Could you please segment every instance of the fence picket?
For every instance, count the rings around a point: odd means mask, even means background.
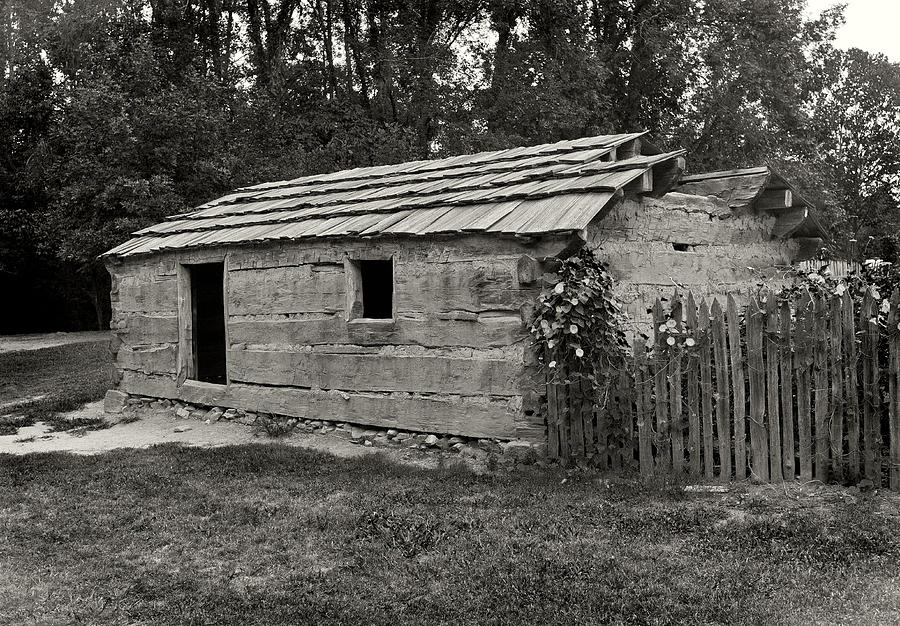
[[[713,350],[716,369],[717,427],[719,456],[720,462],[720,477],[727,481],[731,476],[731,431],[730,424],[731,420],[730,399],[731,394],[728,364],[727,343],[727,336],[723,311],[717,299],[714,299],[711,309],[712,320]]]
[[[737,480],[744,480],[746,476],[747,453],[746,444],[746,400],[745,377],[741,346],[740,331],[740,319],[734,297],[729,294],[727,300],[726,308],[727,312],[726,319],[727,324],[728,346],[731,362],[732,387],[734,398],[733,414],[734,418],[734,458],[735,476]]]
[[[900,290],[895,289],[890,300],[891,307],[887,322],[887,329],[889,345],[889,424],[890,463],[889,480],[889,486],[891,490],[896,491],[900,490],[900,398],[898,394],[900,390],[900,326]]]
[[[877,322],[877,314],[878,303],[872,293],[872,289],[867,289],[861,308],[859,327],[863,330],[860,354],[862,365],[863,427],[864,451],[863,455],[865,476],[880,487],[881,481],[881,463],[880,446],[881,440],[880,421],[879,364],[879,330]]]
[[[669,355],[669,370],[668,374],[669,390],[670,429],[672,444],[672,460],[675,473],[681,473],[683,469],[684,453],[684,431],[682,389],[682,334],[682,306],[680,298],[676,291],[671,308],[671,318],[676,321],[674,337],[675,343],[668,347]]]
[[[795,457],[793,394],[793,347],[791,341],[791,311],[790,304],[786,301],[782,301],[779,306],[780,328],[779,327],[780,341],[779,362],[781,383],[782,447],[782,469],[785,479],[795,479]]]
[[[782,454],[781,443],[781,431],[779,385],[779,371],[778,364],[780,353],[777,336],[779,324],[777,309],[776,294],[769,292],[766,298],[766,324],[765,343],[767,408],[769,443],[770,467],[770,480],[779,481],[783,480]]]
[[[708,478],[714,478],[714,466],[713,409],[712,369],[711,346],[710,313],[705,300],[701,300],[699,311],[699,321],[698,325],[699,335],[701,409],[704,467],[704,476]]]
[[[623,469],[628,469],[633,465],[634,455],[634,435],[633,426],[634,422],[633,403],[635,391],[634,380],[630,372],[624,370],[620,372],[619,379],[621,422],[617,426],[621,428],[622,445],[619,447],[620,465]]]
[[[560,443],[558,425],[559,420],[558,415],[557,388],[556,384],[550,381],[548,373],[546,386],[547,400],[547,416],[548,438],[548,456],[551,458],[560,458]]]
[[[797,303],[796,323],[794,335],[796,350],[794,362],[797,384],[797,405],[799,472],[801,481],[807,482],[812,480],[812,437],[810,385],[813,356],[810,346],[812,317],[812,301],[808,294],[804,294]]]
[[[689,291],[686,302],[686,325],[687,335],[695,344],[693,348],[688,350],[686,362],[687,374],[687,404],[686,408],[688,413],[688,444],[690,468],[690,472],[695,475],[699,475],[701,471],[701,434],[699,412],[699,358],[696,346],[697,338],[698,318],[697,309],[693,295]]]
[[[853,482],[857,482],[859,478],[860,460],[860,434],[857,367],[858,363],[856,332],[853,308],[853,302],[848,289],[842,296],[841,303],[843,322],[843,353],[845,357],[845,393],[847,412],[848,468],[848,476]]]
[[[663,472],[667,472],[671,464],[671,440],[668,416],[668,391],[667,386],[668,366],[664,347],[666,343],[665,338],[666,332],[660,328],[665,326],[665,318],[660,300],[658,298],[653,306],[654,334],[655,338],[653,367],[654,371],[654,385],[656,408],[657,455],[656,459],[658,468]]]
[[[828,409],[828,336],[827,313],[825,300],[820,297],[814,297],[814,335],[816,342],[813,347],[815,367],[815,404],[814,409],[815,445],[815,479],[826,482],[828,477],[829,435],[827,424],[829,418]]]
[[[831,466],[834,479],[839,480],[843,477],[843,429],[845,406],[843,394],[844,362],[841,348],[843,335],[842,327],[843,319],[838,298],[829,298],[827,302],[830,309],[829,324],[830,358],[831,362],[830,377],[831,399],[831,428],[830,433],[831,455]]]
[[[635,382],[635,402],[638,433],[639,465],[641,474],[647,476],[653,473],[653,458],[651,434],[650,386],[650,375],[647,367],[646,356],[646,344],[643,338],[637,337],[634,342]]]
[[[757,299],[752,298],[749,306],[747,320],[748,359],[750,402],[750,413],[749,417],[751,452],[751,475],[762,481],[769,481],[769,457],[768,442],[765,423],[765,373],[763,359],[763,342],[764,314]]]

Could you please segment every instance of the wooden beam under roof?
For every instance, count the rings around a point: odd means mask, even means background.
[[[755,204],[756,208],[763,210],[786,209],[793,206],[793,192],[789,189],[765,189],[759,196]]]
[[[633,181],[629,183],[623,188],[626,193],[631,193],[638,194],[653,192],[653,169],[648,169]]]

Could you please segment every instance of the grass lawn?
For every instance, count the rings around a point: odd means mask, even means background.
[[[14,434],[19,427],[29,425],[39,420],[52,422],[57,413],[78,408],[85,403],[102,398],[105,393],[112,385],[112,371],[110,355],[106,341],[98,343],[79,343],[18,352],[0,353],[0,403],[7,404],[0,412],[0,435]]]
[[[477,476],[457,467],[426,471],[397,465],[379,456],[345,460],[275,444],[203,450],[168,446],[87,457],[58,454],[0,458],[0,624],[392,624],[703,624],[897,623],[900,619],[900,532],[895,495],[857,496],[847,503],[837,490],[829,490],[830,497],[785,496],[781,489],[736,487],[728,494],[685,494],[679,489],[628,483],[607,485],[595,477],[554,472]]]

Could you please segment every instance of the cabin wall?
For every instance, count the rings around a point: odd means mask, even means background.
[[[523,322],[540,289],[539,281],[519,276],[523,254],[536,258],[557,254],[567,241],[549,237],[534,243],[475,236],[450,240],[411,240],[275,245],[164,254],[110,265],[113,282],[113,329],[121,342],[117,355],[121,390],[134,394],[181,399],[190,402],[392,428],[483,437],[544,439],[544,425],[534,401],[534,367],[529,363],[528,338]],[[228,385],[214,385],[185,379],[178,354],[189,312],[179,312],[180,265],[224,260]],[[394,321],[348,321],[348,259],[385,258],[394,258]]]
[[[649,310],[656,297],[671,297],[677,287],[682,293],[688,290],[707,297],[723,297],[730,293],[737,295],[749,293],[761,281],[779,280],[798,254],[799,245],[791,239],[773,239],[771,234],[776,218],[752,212],[737,215],[720,199],[676,193],[671,193],[657,199],[646,197],[625,200],[588,227],[588,243],[609,266],[616,283],[616,290],[634,330],[645,331],[650,322]]]

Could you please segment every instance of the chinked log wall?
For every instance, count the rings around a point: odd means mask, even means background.
[[[121,389],[130,393],[283,414],[405,429],[477,436],[544,440],[546,428],[534,402],[529,403],[534,380],[526,362],[528,341],[522,315],[540,290],[535,277],[522,278],[521,258],[556,255],[568,242],[550,237],[532,244],[475,236],[453,240],[403,240],[345,245],[319,243],[174,253],[113,265],[113,328],[122,342],[116,358],[122,373]],[[203,263],[225,258],[228,386],[219,386],[187,381],[179,385],[178,368],[179,329],[177,264]],[[347,322],[347,283],[343,259],[349,258],[395,258],[394,324]]]
[[[765,481],[799,480],[859,480],[861,476],[900,492],[900,292],[894,291],[889,300],[870,291],[855,305],[848,292],[828,297],[802,297],[790,302],[777,300],[774,295],[763,296],[740,308],[730,296],[725,306],[675,297],[667,312],[658,300],[654,307],[654,343],[649,353],[643,340],[637,339],[629,369],[619,373],[610,396],[598,404],[580,381],[547,384],[550,454],[563,457],[591,456],[600,467],[640,469],[642,474],[691,474],[724,480],[753,478]]]

